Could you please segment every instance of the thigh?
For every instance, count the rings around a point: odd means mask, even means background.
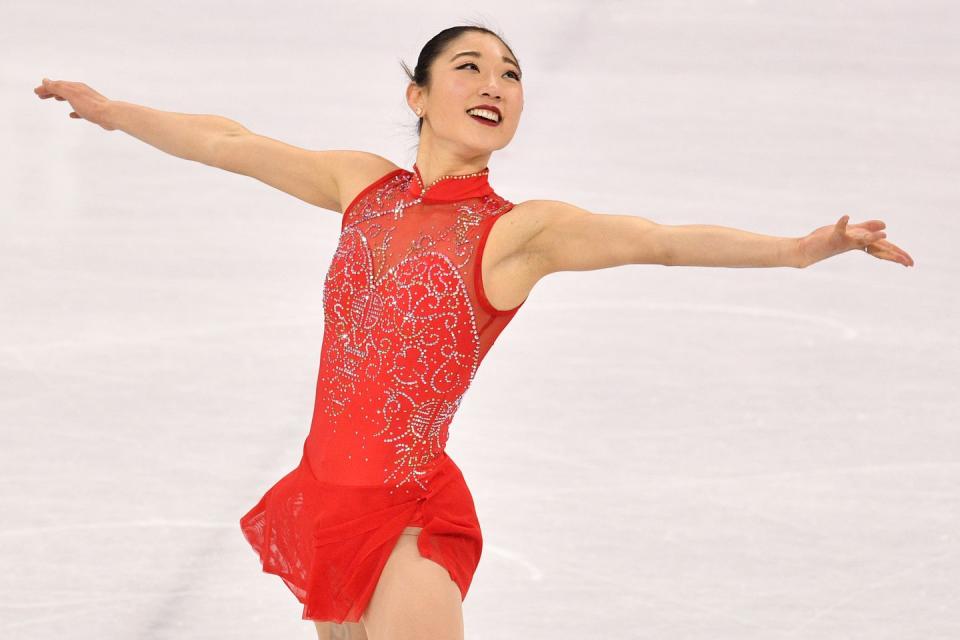
[[[329,622],[314,621],[318,635],[318,640],[369,640],[362,623],[345,622],[340,624]]]
[[[371,599],[361,619],[370,640],[463,640],[464,633],[460,590],[445,568],[438,563],[421,556],[417,547],[419,532],[401,535],[387,561]]]

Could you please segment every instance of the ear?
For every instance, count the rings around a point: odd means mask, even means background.
[[[407,102],[412,111],[416,113],[417,106],[423,102],[423,89],[413,82],[410,82],[406,90],[406,96]]]

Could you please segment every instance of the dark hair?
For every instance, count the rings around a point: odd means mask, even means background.
[[[401,60],[400,63],[410,81],[420,86],[429,89],[431,81],[430,67],[439,55],[444,52],[450,43],[464,33],[470,31],[486,33],[498,38],[513,56],[515,60],[516,58],[511,49],[502,36],[494,31],[480,24],[469,24],[450,27],[441,31],[429,40],[423,47],[419,55],[415,69],[412,73],[407,64]],[[417,133],[419,137],[423,124],[423,118],[419,117],[417,125]]]

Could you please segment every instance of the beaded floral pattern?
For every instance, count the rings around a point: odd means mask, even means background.
[[[331,429],[345,435],[338,445],[350,464],[381,463],[383,483],[397,488],[410,484],[427,490],[426,475],[446,446],[450,424],[494,335],[482,346],[480,320],[487,326],[491,323],[477,303],[472,280],[478,243],[484,224],[513,205],[494,194],[439,205],[421,204],[421,198],[404,198],[415,175],[405,171],[369,191],[350,209],[326,277],[323,297],[325,332],[316,406]],[[388,447],[388,455],[375,454],[381,447]],[[506,326],[506,318],[494,333]]]

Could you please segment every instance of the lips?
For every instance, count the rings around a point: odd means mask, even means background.
[[[494,122],[481,117],[473,116],[468,113],[469,116],[480,123],[490,126],[499,126],[503,121],[503,115],[498,107],[491,105],[478,105],[466,110],[468,111],[475,109],[482,109],[495,112],[498,116],[498,121]]]
[[[500,123],[489,120],[486,118],[469,114],[467,115],[476,122],[482,125],[490,127],[496,127],[500,126]]]
[[[468,109],[468,111],[471,109],[483,109],[493,111],[497,113],[499,117],[499,121],[502,121],[503,119],[502,113],[498,107],[491,105],[477,105]]]

